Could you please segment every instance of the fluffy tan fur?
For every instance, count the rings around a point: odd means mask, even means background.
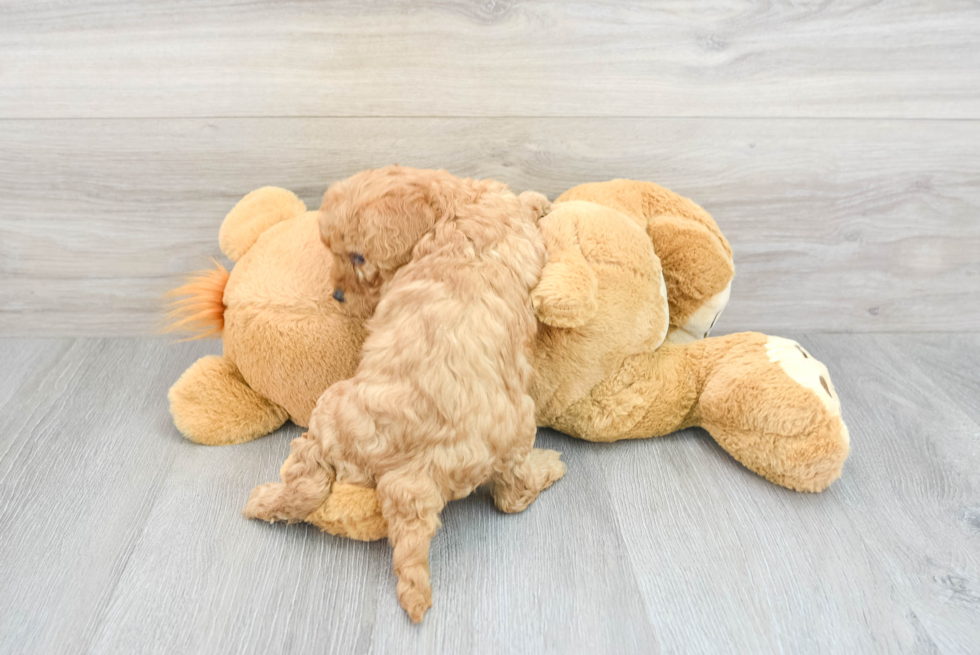
[[[593,202],[616,210],[631,218],[646,231],[663,266],[668,299],[671,325],[676,328],[682,327],[706,299],[723,290],[731,280],[734,272],[730,245],[708,212],[691,200],[651,182],[618,179],[605,182],[583,184],[568,190],[556,199],[556,203],[577,200]]]
[[[208,445],[223,445],[247,442],[277,429],[290,417],[285,409],[257,393],[245,380],[233,361],[223,356],[209,355],[196,361],[169,390],[168,397],[171,407],[198,405],[202,409],[198,412],[175,413],[175,423],[180,432],[195,434],[198,442]]]
[[[527,394],[532,375],[531,350],[537,326],[529,295],[540,277],[547,253],[536,223],[538,214],[498,182],[455,178],[446,172],[390,167],[361,173],[330,187],[321,209],[321,236],[333,255],[332,280],[355,315],[369,316],[360,364],[352,378],[332,385],[318,400],[308,433],[293,442],[291,455],[281,469],[282,482],[256,487],[246,507],[246,515],[267,520],[304,520],[324,503],[335,481],[374,487],[393,548],[399,600],[413,621],[420,622],[431,603],[428,556],[430,540],[440,524],[439,515],[446,502],[464,497],[488,481],[497,507],[506,512],[520,512],[565,472],[556,452],[533,449],[536,428],[533,399]]]

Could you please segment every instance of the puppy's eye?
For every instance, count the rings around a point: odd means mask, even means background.
[[[353,266],[363,265],[365,261],[364,258],[360,253],[349,253],[349,258]]]

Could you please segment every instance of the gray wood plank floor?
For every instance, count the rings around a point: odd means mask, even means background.
[[[360,653],[789,652],[972,653],[980,644],[980,428],[977,407],[979,335],[796,335],[809,350],[828,364],[843,402],[854,449],[841,479],[822,495],[803,495],[775,487],[740,467],[698,429],[655,440],[605,445],[585,443],[542,429],[540,443],[563,451],[569,474],[521,516],[502,515],[483,492],[449,506],[432,552],[435,606],[421,627],[412,627],[396,603],[389,546],[340,540],[305,526],[272,526],[244,520],[239,513],[253,484],[273,479],[297,427],[240,447],[206,448],[184,441],[169,422],[165,389],[196,357],[220,348],[215,342],[173,345],[153,339],[0,339],[0,653]]]

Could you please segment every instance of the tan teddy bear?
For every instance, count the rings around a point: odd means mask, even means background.
[[[575,187],[558,198],[540,224],[550,258],[532,298],[540,324],[535,349],[536,380],[532,388],[538,423],[593,442],[661,436],[686,427],[701,426],[740,463],[775,483],[801,491],[821,491],[838,477],[849,450],[849,438],[827,368],[794,341],[751,332],[705,339],[727,301],[733,270],[730,247],[711,217],[696,204],[652,183],[618,180]],[[364,335],[363,325],[344,316],[328,287],[330,259],[318,236],[317,216],[289,191],[266,187],[247,195],[226,217],[218,237],[223,252],[236,263],[230,275],[221,268],[201,275],[173,293],[184,298],[174,315],[177,327],[222,334],[224,355],[200,358],[171,388],[169,397],[176,426],[189,439],[209,445],[241,443],[270,433],[289,419],[304,426],[318,397],[327,386],[353,374]],[[338,484],[324,505],[306,519],[331,533],[369,540],[386,536],[373,489]]]

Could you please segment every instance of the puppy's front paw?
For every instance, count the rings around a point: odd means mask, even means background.
[[[289,518],[282,513],[286,504],[286,485],[281,482],[276,483],[269,483],[257,486],[253,489],[242,513],[247,517],[272,522]]]
[[[400,583],[398,593],[400,603],[414,623],[420,623],[427,611],[432,606],[431,591],[431,586],[426,583]]]
[[[544,216],[551,211],[551,203],[544,194],[533,191],[525,191],[518,196],[521,202],[532,211],[536,220]]]

